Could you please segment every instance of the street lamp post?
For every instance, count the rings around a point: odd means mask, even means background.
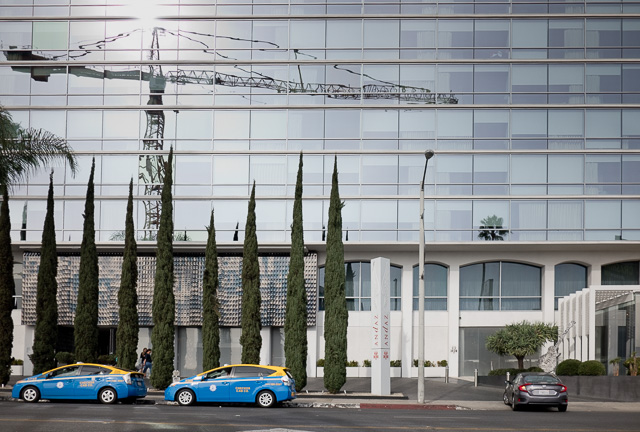
[[[425,163],[423,175],[420,187],[420,224],[419,231],[420,235],[419,248],[419,282],[418,305],[419,318],[418,327],[418,394],[418,403],[424,403],[425,399],[424,388],[424,298],[425,294],[424,275],[425,246],[424,233],[424,213],[425,209],[424,202],[424,186],[428,163],[430,158],[434,156],[434,150],[427,150],[425,153]]]

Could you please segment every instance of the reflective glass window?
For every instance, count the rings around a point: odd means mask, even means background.
[[[214,117],[214,138],[219,139],[245,139],[249,138],[250,124],[250,113],[246,111],[216,111]]]
[[[507,20],[477,20],[475,24],[475,31],[474,35],[475,39],[475,47],[509,47],[510,36],[509,32],[510,26],[510,22]]]
[[[325,138],[360,138],[360,110],[334,110],[334,111],[325,111]]]
[[[474,175],[473,177],[474,183],[507,183],[509,178],[508,159],[508,155],[474,155]]]
[[[549,67],[549,92],[580,92],[584,91],[584,65],[567,65],[551,64]]]
[[[435,36],[436,20],[401,20],[400,39],[400,46],[403,48],[436,48]]]
[[[330,49],[333,48],[357,48],[362,47],[362,20],[327,20],[326,25],[326,47]]]
[[[473,138],[473,110],[442,110],[437,112],[437,136],[443,138]]]
[[[507,138],[509,133],[509,110],[475,110],[474,115],[474,138]]]
[[[597,201],[587,200],[585,203],[585,229],[621,229],[621,201]]]
[[[292,20],[290,23],[290,46],[292,49],[296,48],[311,49],[324,48],[325,44],[325,21],[307,20]]]
[[[581,155],[548,155],[548,173],[549,183],[583,183],[584,179],[584,157]]]
[[[521,183],[525,184],[532,183],[546,183],[547,179],[547,157],[544,155],[511,155],[511,183]]]
[[[63,50],[67,49],[68,33],[68,22],[65,21],[61,22],[52,21],[50,22],[33,22],[33,37],[32,48],[36,50]]]
[[[438,46],[441,48],[473,47],[473,20],[450,20],[442,19],[438,21]]]
[[[587,110],[585,123],[586,127],[586,138],[616,138],[621,136],[621,110]]]
[[[602,285],[638,285],[640,282],[640,267],[638,261],[630,261],[628,262],[623,262],[603,265],[601,271]]]
[[[442,265],[429,263],[425,263],[424,268],[424,292],[425,296],[424,301],[424,311],[437,310],[447,310],[447,292],[448,268]],[[419,288],[419,266],[413,266],[413,310],[418,310],[419,306],[418,302]]]
[[[546,92],[548,75],[547,70],[547,65],[528,65],[514,64],[512,67],[512,92]]]
[[[582,137],[584,134],[584,115],[582,110],[548,110],[548,137],[563,137],[567,138],[572,137]]]
[[[186,155],[177,155],[175,159],[176,163],[175,172],[175,184],[197,184],[210,185],[212,177],[212,161],[210,156],[206,156],[200,155],[196,156]]]
[[[132,178],[135,184],[137,180],[138,168],[138,156],[134,155],[119,156],[117,155],[104,155],[102,158],[102,183],[109,184],[128,184]],[[210,182],[210,176],[208,180]]]
[[[586,155],[585,168],[585,181],[589,183],[619,183],[621,179],[621,160],[620,155]]]
[[[397,48],[399,45],[399,21],[395,20],[364,20],[364,48]]]
[[[511,215],[510,219],[511,223],[511,228],[515,230],[532,230],[545,229],[547,224],[547,201],[511,201]]]
[[[582,229],[583,214],[582,201],[568,201],[561,200],[557,201],[548,201],[548,227],[550,230],[563,229],[569,230],[574,229]]]
[[[549,47],[580,47],[584,46],[584,21],[581,19],[561,20],[557,20],[549,20]]]
[[[468,201],[438,201],[436,205],[436,230],[470,230],[472,223],[472,203]]]
[[[586,34],[586,43],[587,47],[617,47],[621,46],[621,19],[587,19]]]
[[[532,48],[547,47],[547,37],[548,27],[547,20],[518,20],[514,19],[512,23],[512,48]]]
[[[564,297],[588,287],[587,286],[587,268],[583,265],[571,263],[562,264],[556,265],[554,271],[555,285],[555,310],[558,310],[558,299]]]
[[[617,64],[586,64],[586,92],[621,92],[621,65]]]
[[[399,137],[402,138],[416,139],[423,138],[431,138],[435,137],[435,111],[433,110],[424,111],[416,110],[403,110],[399,112]]]
[[[441,155],[435,158],[436,177],[437,183],[472,183],[472,155]]]

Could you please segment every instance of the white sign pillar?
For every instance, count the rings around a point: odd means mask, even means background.
[[[371,260],[371,324],[372,328],[371,337],[372,354],[371,375],[371,393],[378,395],[390,395],[390,301],[390,259],[380,257]]]

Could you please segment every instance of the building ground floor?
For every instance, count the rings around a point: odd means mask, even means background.
[[[611,242],[535,243],[483,242],[427,245],[425,256],[425,359],[435,364],[446,362],[451,377],[485,374],[494,369],[516,366],[515,358],[500,357],[485,350],[486,337],[510,322],[541,321],[558,325],[561,334],[571,325],[557,307],[558,299],[592,286],[623,285],[640,285],[640,242]],[[371,336],[372,326],[370,261],[378,256],[390,259],[390,360],[401,365],[401,376],[411,376],[418,345],[418,250],[416,244],[345,244],[346,289],[349,312],[347,358],[362,365],[372,358]],[[176,302],[175,366],[183,376],[200,371],[202,363],[201,308],[197,278],[186,273],[198,275],[203,250],[191,247],[175,252],[185,259],[178,269],[175,288]],[[272,247],[261,266],[263,317],[261,362],[284,365],[284,347],[282,280],[286,281],[287,266],[278,260],[289,251]],[[24,374],[31,374],[32,367],[29,361],[34,331],[34,265],[29,261],[37,258],[36,247],[22,246],[16,253],[19,309],[14,310],[14,336],[13,357],[25,360]],[[316,376],[320,373],[315,364],[324,357],[324,244],[308,245],[310,254],[305,271],[308,296],[311,292],[308,325],[308,376]],[[119,280],[117,265],[100,264],[101,289],[100,346],[104,354],[114,352],[116,344],[117,298],[113,293],[113,284],[103,280]],[[231,295],[221,330],[221,363],[239,363],[241,354],[240,338],[241,330],[235,321],[238,310]],[[73,262],[59,276],[58,299],[62,334],[73,334],[73,295],[62,298],[66,284],[73,290]],[[151,346],[151,317],[142,314],[138,349]],[[220,281],[238,280],[231,265],[222,272]],[[148,286],[144,280],[138,288],[141,302],[149,302]],[[568,346],[560,354],[558,361],[576,355]],[[525,361],[525,366],[538,364],[537,355]],[[151,309],[148,304],[139,305],[139,310]],[[118,256],[118,250],[110,250],[109,256]],[[222,245],[218,247],[224,256],[226,248]],[[596,352],[585,356],[596,359]]]

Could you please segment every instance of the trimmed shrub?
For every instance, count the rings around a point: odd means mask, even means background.
[[[104,354],[106,355],[102,355],[98,356],[98,363],[102,364],[115,366],[116,364],[116,356],[112,354]]]
[[[390,367],[400,367],[402,366],[401,361],[402,360],[391,360],[390,363]]]
[[[541,368],[536,366],[533,366],[525,370],[528,372],[543,372],[545,371]]]
[[[69,352],[57,352],[55,356],[56,361],[61,364],[71,364],[75,363],[75,357],[73,353]]]
[[[366,367],[371,367],[371,360],[365,359],[363,362],[363,366]]]
[[[511,378],[515,376],[517,374],[521,372],[525,372],[527,370],[522,369],[512,368],[506,368],[504,369],[495,369],[489,372],[487,376],[506,376],[507,372],[509,373]]]
[[[448,365],[448,361],[446,360],[440,360],[442,361],[437,361],[437,366],[440,367],[447,367]]]
[[[556,370],[556,374],[562,376],[574,376],[579,375],[579,369],[582,362],[580,360],[572,359],[568,359],[563,361],[557,366]]]
[[[347,367],[358,367],[359,365],[358,361],[353,360],[351,361],[347,361],[346,366]]]
[[[318,367],[324,367],[325,365],[325,359],[323,358],[321,358],[317,360],[316,365]]]
[[[603,364],[596,360],[590,360],[581,363],[578,369],[578,375],[585,376],[601,376],[606,375],[606,369]]]

